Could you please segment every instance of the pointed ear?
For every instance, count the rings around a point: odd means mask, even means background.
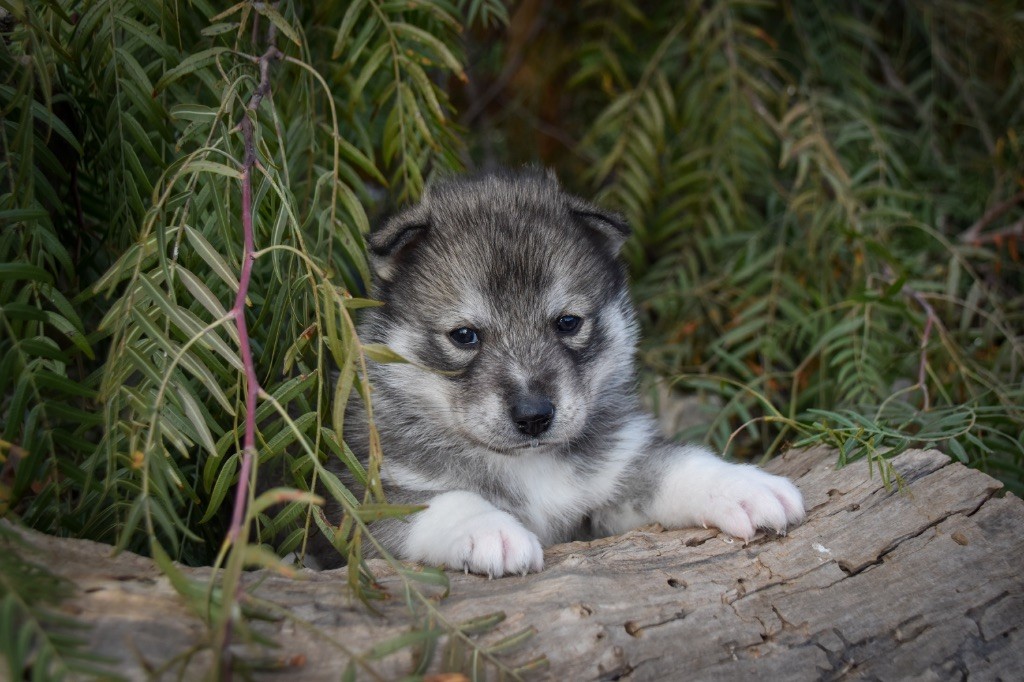
[[[582,199],[569,195],[568,200],[568,206],[571,213],[578,218],[606,245],[607,249],[613,256],[617,256],[623,245],[631,233],[631,229],[624,217],[617,213],[605,210]]]
[[[370,234],[368,242],[371,263],[376,274],[384,281],[391,281],[402,263],[409,255],[429,230],[429,210],[423,202],[391,216],[382,226]]]

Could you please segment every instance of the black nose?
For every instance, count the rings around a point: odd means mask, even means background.
[[[549,400],[543,397],[530,396],[518,400],[512,407],[512,417],[519,431],[527,435],[536,437],[548,429],[553,419],[554,411],[554,406]]]

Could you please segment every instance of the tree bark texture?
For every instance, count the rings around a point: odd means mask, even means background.
[[[761,679],[1021,679],[1024,669],[1024,503],[1012,495],[1000,496],[1001,483],[933,451],[910,450],[893,460],[905,487],[888,491],[862,461],[837,470],[834,450],[792,451],[770,463],[766,469],[792,477],[805,495],[809,519],[784,537],[760,536],[746,545],[704,528],[669,532],[652,527],[597,541],[571,543],[548,548],[543,573],[491,580],[451,572],[451,595],[439,602],[440,611],[454,622],[501,610],[508,619],[481,639],[485,643],[532,625],[538,634],[506,659],[513,664],[546,654],[550,666],[533,676],[560,680]],[[171,658],[206,642],[206,629],[149,559],[125,553],[113,557],[108,546],[20,531],[31,548],[26,557],[73,581],[79,590],[61,608],[92,626],[87,635],[92,649],[119,661],[113,668],[131,679],[146,679]],[[270,655],[292,667],[267,675],[267,679],[338,680],[348,660],[331,641],[358,652],[411,629],[396,578],[379,559],[371,561],[383,584],[397,594],[379,607],[383,615],[372,615],[347,592],[345,571],[303,572],[294,580],[263,571],[246,574],[244,583],[257,596],[286,608],[296,617],[264,622],[257,627],[281,646]],[[374,663],[385,680],[409,672],[409,649]],[[168,667],[167,674],[192,679],[212,662],[209,652]],[[186,574],[206,580],[210,569],[183,569]]]

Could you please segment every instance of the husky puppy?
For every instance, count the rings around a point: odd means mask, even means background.
[[[616,534],[654,521],[668,528],[709,525],[748,541],[759,527],[782,531],[805,517],[801,494],[791,482],[748,465],[728,464],[703,447],[668,442],[637,399],[634,363],[637,323],[618,253],[630,230],[622,218],[563,191],[554,176],[528,170],[454,179],[430,187],[421,202],[392,217],[368,239],[376,277],[371,295],[386,304],[367,311],[360,328],[363,341],[388,345],[411,364],[375,364],[371,370],[373,410],[385,456],[381,479],[389,501],[429,505],[406,520],[375,523],[375,534],[396,557],[498,577],[543,569],[543,546],[577,538]],[[364,419],[350,417],[348,439],[357,453],[367,447]]]

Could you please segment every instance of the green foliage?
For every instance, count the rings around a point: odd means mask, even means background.
[[[431,173],[460,166],[443,77],[463,72],[458,37],[464,16],[449,3],[241,3],[225,10],[201,0],[184,4],[110,0],[89,2],[5,3],[0,102],[3,112],[0,260],[0,385],[4,420],[2,512],[45,532],[98,539],[155,556],[180,593],[208,622],[212,649],[227,650],[229,637],[255,638],[236,609],[240,573],[246,565],[288,570],[265,546],[247,543],[251,528],[268,543],[287,530],[286,548],[301,553],[310,536],[322,533],[348,558],[350,585],[363,600],[383,597],[360,557],[368,519],[413,511],[384,504],[380,487],[381,454],[375,441],[366,470],[341,441],[345,405],[353,388],[366,397],[366,361],[385,351],[359,343],[351,312],[371,303],[359,297],[369,279],[362,241],[385,188],[397,201],[416,198]],[[240,469],[245,380],[233,310],[242,268],[243,175],[251,173],[255,252],[244,306],[260,391],[256,435],[259,463],[286,460],[286,487],[252,496],[238,536],[228,534],[227,513]],[[19,671],[29,657],[39,662],[32,674],[60,674],[43,661],[57,650],[70,661],[73,642],[45,634],[65,622],[26,618],[24,607],[3,622],[13,636],[10,662]],[[437,571],[404,578],[414,617],[433,619],[435,635],[461,636],[420,593],[416,583],[445,579]],[[174,568],[171,557],[186,563],[212,563],[223,568],[209,585],[195,585]],[[338,457],[368,489],[361,500],[324,466]],[[464,9],[482,22],[502,19],[505,7],[493,2],[473,2]],[[346,518],[326,519],[314,486],[336,499]],[[253,168],[248,168],[243,118],[252,123]],[[509,672],[494,655],[468,641],[492,668]],[[347,651],[371,672],[373,656]]]
[[[750,1],[523,3],[510,10],[499,0],[238,3],[155,3],[144,0],[0,0],[0,514],[49,533],[101,540],[157,556],[186,601],[205,606],[211,648],[247,631],[232,606],[243,565],[287,570],[264,545],[247,543],[248,531],[297,555],[319,533],[349,559],[349,585],[367,602],[382,596],[361,558],[371,518],[411,511],[386,505],[378,488],[381,453],[375,444],[365,469],[341,439],[349,394],[368,395],[365,362],[393,360],[386,349],[361,345],[353,326],[368,276],[363,237],[386,201],[413,201],[433,175],[468,166],[538,160],[559,170],[567,185],[624,212],[636,231],[626,248],[645,329],[644,368],[721,403],[711,421],[687,433],[744,457],[769,456],[786,444],[828,443],[850,459],[863,455],[886,478],[885,458],[910,446],[934,445],[1024,491],[1024,273],[1020,259],[1024,198],[1022,19],[1014,3],[908,2],[769,3]],[[243,532],[231,539],[227,519],[240,469],[245,383],[233,310],[242,264],[243,119],[252,123],[254,256],[245,312],[261,391],[256,416],[259,464],[285,471],[283,487],[250,497]],[[476,675],[479,663],[508,676],[496,646],[480,644],[473,626],[445,622],[423,590],[446,589],[444,574],[395,565],[414,622],[408,635],[364,653],[344,650],[356,674],[396,651],[415,648],[423,670],[429,661]],[[32,595],[51,578],[12,557],[0,606],[0,637],[14,678],[33,660],[55,677],[78,666],[77,644]],[[175,573],[169,559],[222,566],[216,581],[197,587]],[[323,465],[337,457],[368,490],[359,498]],[[342,505],[343,519],[326,519],[313,488]]]
[[[5,216],[14,228],[3,234],[4,358],[3,386],[9,412],[27,417],[8,421],[3,439],[24,451],[10,499],[24,519],[40,529],[111,540],[144,552],[156,536],[186,562],[209,561],[223,531],[214,521],[236,472],[241,364],[229,311],[239,286],[242,139],[236,126],[244,115],[254,119],[257,166],[254,185],[256,256],[248,304],[261,388],[271,397],[258,413],[262,461],[300,440],[320,459],[330,454],[322,439],[332,425],[340,433],[341,414],[327,405],[344,404],[347,395],[322,381],[329,359],[343,371],[338,387],[360,385],[364,359],[349,316],[368,277],[362,248],[373,187],[387,185],[400,198],[420,192],[426,169],[456,166],[446,95],[425,73],[461,72],[455,38],[461,20],[456,10],[442,3],[411,8],[373,2],[306,9],[243,4],[222,12],[203,2],[181,7],[129,1],[12,6],[13,25],[4,58],[14,81],[5,87]],[[255,61],[267,47],[268,28],[280,53],[263,106],[248,107],[261,76]],[[27,486],[41,481],[54,488],[30,495]],[[275,418],[275,407],[298,415],[293,419]],[[96,343],[108,357],[93,363]],[[88,312],[88,330],[76,310]]]
[[[636,233],[625,249],[646,331],[642,359],[653,373],[676,377],[678,387],[700,392],[722,406],[711,421],[683,433],[745,457],[770,456],[788,442],[849,442],[852,455],[931,444],[1024,492],[1024,268],[1020,259],[1024,197],[1022,18],[1014,3],[908,2],[768,3],[743,0],[643,4],[620,0],[591,0],[575,11],[551,12],[537,20],[558,23],[537,44],[509,55],[539,73],[531,48],[562,68],[533,81],[513,77],[505,99],[474,123],[481,132],[537,121],[536,130],[568,147],[543,156],[584,194],[595,194],[627,216]],[[843,438],[851,419],[866,430],[860,446]],[[512,26],[531,20],[515,15]]]

